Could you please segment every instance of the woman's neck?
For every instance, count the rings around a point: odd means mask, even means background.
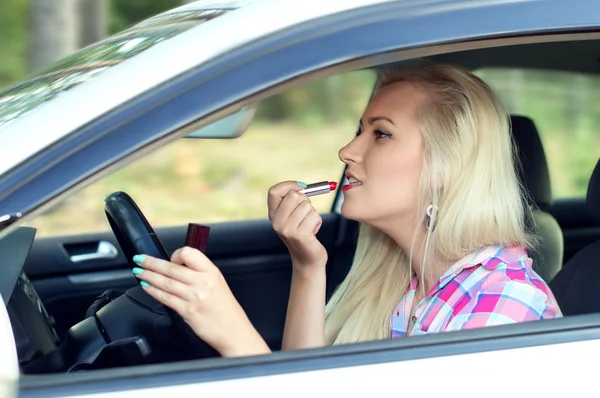
[[[427,233],[426,229],[422,225],[417,228],[415,233],[415,228],[398,228],[390,229],[385,231],[407,255],[411,260],[411,266],[412,270],[416,275],[419,281],[420,290],[424,290],[423,295],[428,294],[443,274],[452,264],[440,264],[436,261],[429,259],[425,259],[425,251],[424,249]],[[405,223],[394,223],[394,225],[408,225]]]

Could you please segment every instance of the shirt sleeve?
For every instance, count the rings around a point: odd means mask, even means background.
[[[550,297],[542,290],[530,284],[519,281],[507,281],[489,285],[479,290],[453,318],[449,323],[445,330],[451,331],[531,321],[561,316],[560,311],[554,299]]]

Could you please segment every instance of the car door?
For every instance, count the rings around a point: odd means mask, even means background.
[[[516,362],[530,375],[510,383],[493,382],[494,392],[504,393],[529,386],[530,380],[545,380],[547,367],[556,354],[573,365],[565,373],[581,382],[579,386],[592,387],[593,378],[580,358],[600,353],[600,316],[593,314],[548,321],[473,330],[296,352],[280,352],[261,357],[239,358],[166,365],[156,367],[112,370],[95,374],[66,375],[52,379],[24,376],[21,385],[21,396],[133,396],[151,393],[198,395],[202,394],[229,395],[259,388],[263,396],[280,395],[284,384],[293,395],[322,393],[323,389],[335,388],[336,393],[372,393],[374,386],[388,386],[390,380],[406,380],[403,392],[416,394],[431,386],[431,380],[448,395],[461,396],[474,386],[453,384],[467,370],[473,380],[490,380],[489,363],[504,367],[509,373]],[[582,27],[598,33],[600,22],[593,17],[594,1],[582,1],[563,8],[561,2],[484,2],[472,3],[450,2],[454,7],[440,7],[434,2],[406,1],[363,8],[305,25],[284,38],[286,45],[281,45],[278,35],[251,48],[262,56],[250,57],[244,52],[230,54],[221,62],[206,67],[223,71],[204,84],[192,88],[201,100],[209,95],[227,97],[230,101],[264,89],[266,84],[273,88],[287,79],[307,76],[312,70],[327,73],[416,57],[425,56],[436,52],[463,51],[476,47],[561,40],[574,39]],[[572,384],[540,383],[535,387],[548,392],[570,391]],[[53,167],[57,170],[77,165],[77,159],[66,159]],[[177,100],[155,107],[153,111],[177,109]],[[126,123],[115,134],[143,124],[141,119]],[[11,197],[11,203],[24,194],[22,190],[15,190]],[[220,87],[222,92],[214,94],[213,87]],[[548,30],[559,32],[548,38]],[[83,147],[80,157],[90,153]],[[31,206],[34,200],[30,199],[24,206]],[[201,113],[211,108],[206,104]],[[204,71],[199,68],[197,78]]]
[[[531,394],[574,394],[583,395],[595,387],[594,367],[586,365],[586,360],[600,353],[600,317],[596,314],[526,324],[490,327],[482,329],[418,336],[407,339],[398,339],[291,352],[281,351],[266,356],[224,359],[218,364],[214,361],[197,361],[176,365],[168,365],[129,369],[115,369],[102,372],[62,376],[53,378],[22,376],[19,397],[73,397],[98,398],[145,397],[149,395],[165,395],[227,397],[242,394],[247,391],[258,392],[264,397],[280,397],[284,390],[289,397],[319,396],[332,389],[343,396],[367,396],[379,388],[401,388],[404,393],[415,395],[443,391],[445,396],[452,397],[477,396],[483,393],[487,396],[500,398],[512,394],[527,396]],[[563,378],[553,379],[549,374],[549,367],[558,360],[572,364],[561,370]],[[401,387],[391,385],[389,380],[396,380]]]

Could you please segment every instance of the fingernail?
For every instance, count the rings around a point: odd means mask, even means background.
[[[141,275],[144,270],[143,268],[138,267],[134,267],[132,270],[133,274],[136,275]]]
[[[302,182],[297,182],[297,185],[302,186],[300,187],[306,188],[307,186],[308,185]]]
[[[145,256],[141,255],[135,255],[133,258],[133,262],[137,264],[142,264],[144,262],[145,258]]]
[[[141,281],[140,284],[143,287],[149,287],[150,285],[149,283],[145,281]]]

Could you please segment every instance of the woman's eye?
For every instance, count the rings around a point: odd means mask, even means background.
[[[374,134],[377,140],[378,139],[387,138],[391,137],[391,134],[381,130],[376,129],[378,130],[374,130]]]

